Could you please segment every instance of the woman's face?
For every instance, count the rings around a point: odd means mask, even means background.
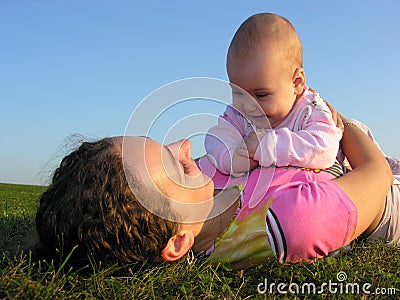
[[[172,206],[184,219],[184,223],[193,223],[205,220],[211,210],[213,203],[214,184],[211,179],[201,172],[194,161],[191,156],[191,143],[187,140],[182,140],[172,144],[164,146],[153,140],[142,137],[122,137],[114,139],[122,145],[122,155],[124,167],[128,169],[129,173],[138,175],[143,181],[147,188],[169,199]],[[131,188],[136,197],[138,198],[134,185],[130,183]],[[152,198],[146,195],[142,198]]]

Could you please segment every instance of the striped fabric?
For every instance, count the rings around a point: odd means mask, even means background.
[[[281,227],[278,219],[272,209],[269,209],[267,215],[266,219],[267,229],[267,234],[271,248],[277,258],[280,262],[284,262],[286,260],[287,250],[286,241]]]

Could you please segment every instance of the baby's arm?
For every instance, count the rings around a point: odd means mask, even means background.
[[[268,131],[260,141],[260,144],[254,154],[254,159],[259,161],[259,165],[267,167],[273,164],[280,166],[286,166],[290,165],[317,169],[328,168],[334,164],[339,147],[339,143],[342,136],[342,131],[334,125],[330,111],[313,109],[312,114],[307,122],[303,125],[301,130],[294,132],[286,128],[280,128]]]
[[[217,169],[224,174],[239,175],[256,167],[259,164],[249,157],[244,140],[245,130],[243,117],[232,107],[228,106],[223,116],[220,117],[217,125],[211,128],[208,132],[205,139],[205,146],[207,153],[211,156],[211,160]]]

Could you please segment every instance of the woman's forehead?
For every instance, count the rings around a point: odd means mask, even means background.
[[[134,172],[142,177],[145,177],[151,181],[160,181],[166,177],[173,181],[179,181],[179,173],[177,169],[177,161],[171,153],[168,148],[153,140],[143,137],[124,137],[122,141],[122,157],[124,165],[124,168],[128,168],[130,172]],[[121,142],[120,138],[119,142]]]
[[[122,147],[122,158],[124,163],[133,166],[140,166],[147,163],[146,162],[151,155],[154,161],[157,157],[161,156],[161,150],[162,146],[157,142],[152,140],[145,137],[126,136],[118,138],[117,142],[121,143]]]

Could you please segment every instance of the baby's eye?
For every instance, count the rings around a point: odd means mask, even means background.
[[[266,93],[257,93],[256,95],[255,93],[256,98],[261,99],[266,97],[270,94]]]

